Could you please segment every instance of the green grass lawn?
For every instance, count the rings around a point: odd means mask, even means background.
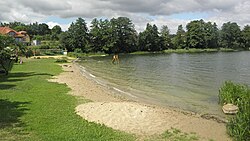
[[[100,141],[113,140],[121,141],[135,140],[135,136],[123,132],[117,131],[102,125],[88,122],[75,114],[74,109],[79,103],[79,98],[67,94],[70,89],[66,85],[46,81],[54,75],[58,75],[63,70],[55,63],[53,59],[27,59],[23,65],[15,64],[12,70],[8,76],[0,75],[0,140],[26,140],[37,141],[41,140],[62,141],[78,141],[87,141],[96,140]]]

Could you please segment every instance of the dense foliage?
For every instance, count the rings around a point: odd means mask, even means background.
[[[33,55],[32,50],[27,48],[27,47],[20,43],[15,41],[11,36],[3,35],[0,34],[0,73],[6,73],[4,74],[8,75],[8,73],[12,68],[14,62],[17,62],[20,54],[26,56],[27,58]],[[20,60],[21,62],[21,59]]]
[[[14,42],[14,39],[8,36],[0,35],[0,71],[2,71],[7,75],[8,73],[11,69],[13,65],[14,61],[14,50],[13,46]]]
[[[235,117],[231,118],[227,124],[227,130],[230,136],[231,135],[235,140],[240,141],[249,141],[250,139],[250,94],[250,90],[247,86],[239,84],[231,83],[233,82],[227,81],[221,88],[219,94],[219,102],[221,105],[225,103],[232,103],[238,106],[239,107],[239,111],[236,115]]]
[[[206,22],[203,20],[195,20],[188,23],[185,28],[180,24],[176,33],[171,35],[167,25],[162,26],[160,29],[154,24],[147,23],[145,30],[139,33],[135,30],[135,26],[129,18],[125,17],[117,17],[119,18],[105,19],[93,19],[88,30],[87,24],[83,18],[78,18],[74,23],[73,21],[67,31],[63,32],[60,26],[56,25],[51,30],[46,23],[34,23],[26,25],[20,22],[0,23],[0,26],[8,26],[18,31],[22,30],[26,30],[32,39],[60,41],[60,48],[65,49],[71,52],[75,51],[76,52],[84,53],[95,52],[93,53],[102,52],[110,54],[113,53],[127,53],[139,51],[153,52],[157,52],[172,49],[214,49],[218,50],[222,48],[238,50],[249,50],[250,44],[250,26],[246,25],[242,30],[238,24],[234,22],[230,22],[224,23],[220,29],[218,28],[216,23]]]
[[[167,25],[164,25],[159,31],[156,25],[147,24],[146,29],[138,34],[135,29],[130,19],[123,17],[119,17],[116,19],[114,18],[110,20],[102,20],[94,19],[91,23],[89,34],[88,43],[83,46],[79,47],[84,53],[91,52],[119,53],[128,53],[138,51],[146,51],[153,52],[166,50],[171,49],[192,49],[190,48],[205,49],[212,48],[217,49],[221,48],[238,49],[242,49],[249,50],[249,45],[250,37],[249,26],[245,26],[245,28],[241,31],[238,25],[230,22],[223,24],[222,28],[223,29],[219,30],[216,23],[206,22],[202,20],[198,20],[192,21],[186,25],[187,32],[183,29],[182,25],[179,25],[176,35],[171,35]],[[74,42],[76,40],[70,36],[70,30],[73,25],[71,25],[68,31],[63,34],[61,41],[62,45],[71,51],[75,50],[76,43],[74,47],[70,47],[70,42]],[[84,21],[82,24],[87,25]],[[79,22],[80,17],[76,22]],[[87,31],[83,30],[85,32]]]

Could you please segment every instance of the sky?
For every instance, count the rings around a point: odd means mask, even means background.
[[[26,24],[35,22],[48,24],[50,28],[56,25],[60,25],[64,31],[67,30],[71,23],[75,21],[79,16],[85,19],[89,27],[91,21],[95,18],[102,19],[107,19],[116,18],[120,16],[130,18],[134,24],[137,31],[140,32],[144,30],[147,23],[156,24],[159,29],[164,25],[168,26],[171,33],[175,33],[177,29],[178,25],[182,24],[184,28],[189,21],[203,19],[206,21],[216,22],[219,28],[220,28],[223,23],[229,22],[235,22],[243,28],[246,25],[250,25],[250,0],[0,0],[0,22],[11,22],[16,21],[26,23]]]

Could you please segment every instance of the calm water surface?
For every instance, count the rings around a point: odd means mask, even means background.
[[[120,64],[112,64],[111,62],[112,56],[98,57],[92,57],[84,58],[80,63],[84,68],[85,71],[90,73],[91,78],[96,80],[99,83],[119,91],[131,98],[137,100],[139,99],[148,102],[164,106],[170,106],[201,113],[206,113],[222,115],[220,107],[218,104],[218,94],[219,88],[223,83],[224,81],[229,80],[246,84],[250,86],[250,52],[230,52],[226,53],[208,53],[186,54],[159,54],[137,55],[120,55]]]

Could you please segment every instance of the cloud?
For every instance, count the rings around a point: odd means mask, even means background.
[[[61,27],[62,31],[66,31],[70,25],[71,24],[60,24],[56,22],[47,22],[46,24],[48,25],[51,30],[54,26],[56,26],[57,25]]]
[[[90,22],[93,18],[109,18],[121,16],[129,17],[133,22],[137,30],[142,31],[145,27],[146,23],[155,23],[159,27],[164,24],[168,25],[171,31],[174,32],[179,24],[185,24],[190,21],[190,19],[170,17],[174,14],[191,13],[208,13],[208,15],[202,19],[206,20],[210,20],[217,23],[219,26],[228,21],[233,21],[242,26],[250,23],[250,4],[249,0],[201,0],[145,0],[76,0],[18,0],[14,2],[7,0],[0,0],[0,21],[3,22],[18,21],[26,23],[38,21],[39,22],[43,22],[47,17],[51,16],[63,18],[72,18],[81,17]],[[55,20],[50,22],[56,22]],[[70,23],[65,23],[66,25]]]

